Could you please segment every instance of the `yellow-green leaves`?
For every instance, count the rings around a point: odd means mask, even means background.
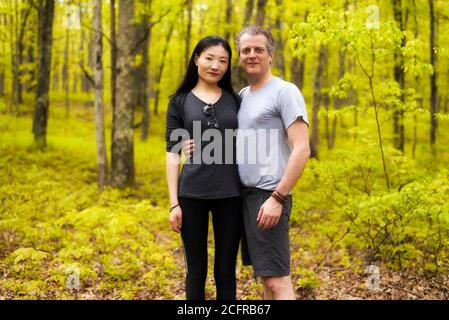
[[[40,263],[42,261],[48,258],[49,254],[45,252],[37,250],[33,248],[20,248],[15,251],[10,255],[9,259],[13,261],[14,264],[18,264],[22,262]]]

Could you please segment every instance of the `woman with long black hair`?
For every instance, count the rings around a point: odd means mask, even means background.
[[[243,225],[241,209],[241,194],[240,181],[235,159],[235,139],[225,139],[225,129],[235,130],[238,126],[237,115],[239,107],[239,98],[232,88],[231,79],[231,64],[232,50],[225,39],[215,36],[208,36],[199,41],[192,54],[183,82],[170,99],[166,119],[166,165],[167,180],[170,196],[170,225],[173,231],[181,233],[186,261],[186,299],[205,299],[205,285],[207,274],[207,248],[209,212],[212,212],[212,217],[215,245],[214,273],[217,299],[236,300],[236,280],[235,269],[239,243]],[[179,175],[180,155],[180,136],[173,133],[184,130],[187,136],[183,139],[194,139],[195,148],[192,156],[186,160]]]

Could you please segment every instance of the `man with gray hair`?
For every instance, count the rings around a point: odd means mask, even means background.
[[[246,74],[249,86],[240,91],[242,102],[238,115],[237,156],[240,179],[244,187],[243,196],[243,211],[245,230],[250,259],[256,276],[261,277],[263,281],[265,299],[296,299],[290,276],[289,222],[292,205],[291,191],[299,179],[310,155],[308,132],[308,118],[304,99],[298,88],[293,84],[272,75],[271,68],[274,52],[274,40],[269,30],[254,25],[243,29],[236,37],[236,43],[240,64]],[[266,170],[267,163],[256,157],[256,163],[249,163],[244,159],[250,151],[242,139],[248,136],[248,131],[258,132],[255,137],[257,148],[257,154],[266,153],[272,170]]]

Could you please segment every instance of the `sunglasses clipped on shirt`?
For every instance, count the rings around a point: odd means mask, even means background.
[[[202,108],[207,120],[207,126],[213,128],[219,128],[218,122],[215,115],[215,110],[213,105],[211,104],[207,104]]]

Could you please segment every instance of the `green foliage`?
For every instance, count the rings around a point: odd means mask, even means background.
[[[295,272],[295,275],[298,275],[297,286],[299,288],[314,289],[319,287],[320,285],[320,280],[314,272],[310,270],[304,268],[298,267]]]
[[[78,146],[77,138],[64,138],[64,142],[60,143],[57,136],[51,138],[50,148],[44,153],[27,149],[30,141],[24,138],[29,130],[22,129],[31,123],[27,120],[14,126],[10,125],[9,117],[2,117],[0,124],[0,172],[0,251],[2,255],[0,262],[0,270],[8,270],[5,277],[0,280],[0,293],[21,298],[50,298],[67,299],[79,294],[88,296],[89,292],[95,291],[96,295],[130,299],[140,296],[151,298],[161,297],[174,298],[176,294],[171,289],[183,276],[183,270],[172,253],[180,244],[168,233],[165,187],[162,171],[150,171],[159,177],[149,176],[147,183],[152,184],[159,180],[155,195],[147,199],[139,190],[123,190],[107,189],[101,193],[97,190],[96,179],[94,145],[84,144],[84,149]],[[163,144],[156,138],[143,146],[137,158],[146,164],[149,155],[154,158],[153,149],[147,147],[157,145],[158,159],[163,159]],[[78,287],[71,288],[68,280],[74,274],[79,280]],[[87,140],[84,136],[92,133],[93,127],[86,130],[78,130],[78,137]],[[64,130],[71,130],[69,126],[56,131],[65,136]],[[65,121],[55,121],[63,126]],[[152,189],[147,185],[145,193]],[[156,206],[159,201],[164,208]]]
[[[382,169],[371,149],[375,147],[374,139],[365,132],[359,130],[354,133],[351,151],[339,150],[329,154],[326,161],[310,161],[294,197],[294,207],[297,215],[292,216],[293,223],[299,225],[304,238],[296,239],[308,252],[314,252],[314,261],[321,265],[329,263],[350,267],[354,262],[358,265],[367,265],[376,261],[380,261],[394,268],[411,269],[433,274],[449,272],[449,207],[446,200],[449,189],[449,171],[430,172],[417,168],[415,163],[393,149],[387,149],[386,155],[391,172],[392,191],[385,190],[382,183]],[[299,258],[304,261],[304,251]]]

